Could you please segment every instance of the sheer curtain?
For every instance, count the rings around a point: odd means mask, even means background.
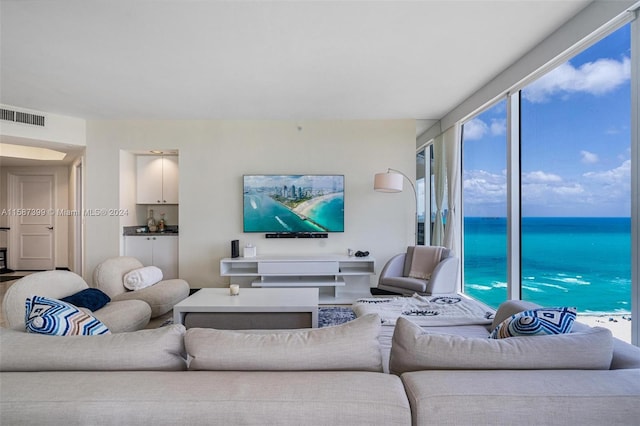
[[[458,184],[460,171],[460,151],[461,145],[459,139],[459,126],[455,125],[444,132],[442,137],[443,141],[445,155],[447,183],[446,187],[448,207],[444,235],[443,245],[459,254],[458,247],[458,239],[456,210],[459,193],[459,188]]]
[[[433,228],[431,244],[435,246],[439,246],[443,244],[444,230],[442,219],[442,208],[446,185],[445,153],[443,135],[441,134],[434,139],[433,147],[434,153],[434,183],[435,195],[436,211]]]

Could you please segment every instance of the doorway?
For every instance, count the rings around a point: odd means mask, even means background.
[[[51,173],[35,174],[19,174],[9,173],[8,178],[9,189],[8,198],[9,225],[10,229],[9,238],[10,268],[18,270],[50,270],[55,268],[55,234],[54,230],[55,214],[55,199],[56,175]]]

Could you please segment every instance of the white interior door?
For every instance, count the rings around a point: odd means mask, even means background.
[[[54,189],[55,179],[54,175],[10,175],[11,190],[10,203],[10,230],[12,243],[9,258],[13,269],[24,270],[50,270],[54,268],[54,221],[55,217],[54,208]]]

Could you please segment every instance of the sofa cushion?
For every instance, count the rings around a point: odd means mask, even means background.
[[[25,300],[26,313],[25,320],[26,331],[30,333],[34,333],[61,336],[84,335],[97,335],[110,333],[109,329],[100,320],[70,304],[59,300],[38,296],[34,296]]]
[[[410,371],[448,369],[571,369],[609,369],[611,363],[613,347],[613,339],[610,330],[598,327],[591,328],[583,332],[566,334],[507,338],[503,339],[471,338],[453,335],[426,333],[418,326],[401,317],[395,326],[390,356],[390,372],[399,374]]]
[[[3,373],[0,389],[0,411],[3,425],[80,425],[173,426],[240,425],[303,426],[358,425],[411,426],[411,410],[400,377],[381,373],[350,371],[294,372],[182,371],[114,372],[73,372]]]
[[[185,281],[181,279],[169,279],[157,283],[152,286],[136,291],[128,291],[117,295],[112,298],[113,301],[135,300],[139,300],[143,301],[149,305],[151,309],[151,317],[154,318],[163,315],[172,310],[174,305],[188,297],[190,291],[189,284]]]
[[[461,425],[534,425],[627,426],[637,424],[640,413],[640,370],[616,371],[560,370],[536,371],[505,370],[501,371],[420,371],[403,374],[402,378],[412,409],[413,424],[422,426]]]
[[[519,336],[547,335],[552,334],[562,334],[570,332],[576,317],[576,308],[560,307],[562,308],[541,308],[524,311],[511,316],[498,325],[490,334],[489,338],[503,338]]]
[[[103,307],[111,301],[110,297],[100,290],[93,288],[87,288],[69,296],[59,299],[78,307],[83,307],[88,309],[91,311],[95,311]]]
[[[0,328],[0,371],[90,371],[141,370],[185,370],[183,335],[185,330],[184,326],[177,324],[161,328],[132,332],[93,336],[72,336],[66,337],[31,334],[9,329]]]
[[[191,359],[188,369],[197,370],[281,371],[285,370],[296,371],[304,370],[309,371],[332,370],[382,371],[382,361],[378,339],[380,328],[380,318],[372,313],[338,326],[315,329],[248,331],[229,331],[212,329],[194,328],[187,330],[185,337],[185,347]]]
[[[104,323],[113,333],[137,331],[145,328],[149,322],[151,315],[151,309],[149,305],[143,301],[139,300],[133,300],[113,301],[101,309],[92,313],[92,315]]]

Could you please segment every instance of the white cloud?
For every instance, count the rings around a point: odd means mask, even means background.
[[[478,118],[474,118],[463,125],[463,134],[464,140],[477,140],[482,139],[485,135],[489,134],[493,136],[505,135],[506,131],[506,119],[492,119],[490,124],[488,124],[484,121]]]
[[[495,136],[502,135],[506,134],[506,118],[504,119],[492,119],[490,127],[491,134]]]
[[[463,137],[465,141],[470,140],[478,140],[482,138],[488,131],[488,127],[486,123],[480,119],[474,118],[464,124],[463,129]]]
[[[523,173],[522,178],[523,183],[555,183],[562,182],[562,178],[558,175],[552,173],[548,173],[541,171],[534,171],[527,173]]]
[[[599,172],[590,172],[583,174],[583,177],[595,182],[607,185],[622,186],[629,186],[630,180],[631,160],[626,160],[619,166],[610,170]]]
[[[615,89],[630,79],[630,59],[626,57],[620,61],[605,58],[592,62],[587,62],[576,69],[570,62],[566,62],[529,85],[523,91],[524,98],[535,103],[545,102],[555,94],[566,94],[580,92],[596,95],[605,94]]]
[[[583,215],[615,214],[620,216],[628,213],[630,198],[630,177],[631,161],[627,158],[618,166],[606,171],[588,172],[575,179],[540,170],[522,173],[522,203],[524,215],[562,215],[566,214]],[[469,212],[496,214],[495,212],[503,212],[506,207],[506,173],[499,174],[481,170],[466,170],[464,176],[464,189],[463,196]]]
[[[472,202],[496,202],[498,203],[506,201],[506,179],[505,174],[496,174],[481,170],[473,170],[465,172],[463,183],[466,200]]]
[[[594,164],[598,162],[599,158],[597,154],[587,151],[583,150],[579,152],[581,156],[581,161],[586,164]]]

